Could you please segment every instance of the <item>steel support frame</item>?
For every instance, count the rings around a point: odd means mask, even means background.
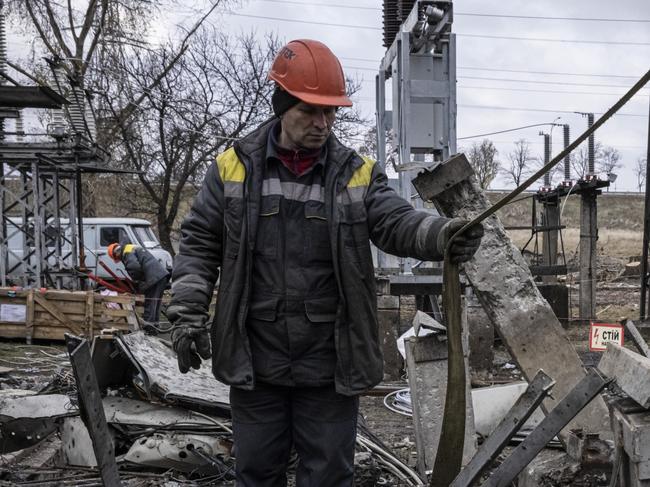
[[[417,0],[382,60],[376,82],[377,106],[377,155],[379,163],[385,166],[387,157],[386,148],[386,131],[392,131],[392,146],[398,148],[395,152],[398,156],[394,165],[399,177],[399,194],[418,208],[422,208],[422,201],[418,198],[411,182],[421,167],[430,165],[435,161],[443,161],[456,151],[456,54],[455,35],[449,32],[453,16],[453,2]],[[424,34],[419,36],[412,34],[421,20],[420,15],[426,5],[438,5],[446,11],[436,25],[427,25],[421,28]],[[392,77],[392,111],[386,111],[386,82]],[[401,273],[412,273],[412,260],[406,258],[400,260]],[[378,267],[382,267],[384,260],[379,252]],[[433,160],[426,161],[425,154],[433,155]],[[417,133],[420,141],[415,147],[415,138]]]
[[[0,183],[0,199],[2,203],[0,210],[3,232],[0,238],[1,274],[1,283],[4,287],[11,283],[27,287],[42,287],[46,286],[63,287],[65,274],[72,274],[77,264],[75,218],[74,209],[78,206],[74,200],[76,196],[74,181],[68,174],[60,174],[50,161],[35,160],[28,164],[13,165],[4,163]],[[22,242],[22,253],[12,252],[10,241],[18,236]],[[70,246],[70,251],[63,251],[66,243]],[[17,209],[19,213],[19,220],[15,219]],[[62,223],[66,217],[68,223]]]

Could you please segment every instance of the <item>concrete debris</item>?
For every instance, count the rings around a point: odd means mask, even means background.
[[[214,420],[202,415],[197,414],[189,410],[181,408],[176,408],[123,397],[107,397],[102,400],[107,421],[110,424],[135,425],[146,426],[183,425],[190,424],[198,426],[205,425],[214,425]]]
[[[234,478],[234,449],[229,411],[228,388],[214,379],[208,364],[201,369],[182,376],[177,370],[176,357],[162,340],[138,332],[127,336],[97,337],[94,344],[91,369],[95,368],[101,384],[101,402],[122,485],[174,486],[178,485],[231,486]],[[22,450],[1,456],[0,487],[25,482],[49,485],[102,485],[91,437],[70,397],[76,397],[81,387],[77,380],[68,383],[57,381],[56,390],[66,389],[66,394],[38,395],[31,390],[0,390],[0,445]],[[371,433],[360,416],[355,463],[356,486],[392,485],[421,486],[417,473]],[[44,414],[47,428],[39,433],[32,422],[22,429],[26,437],[28,429],[35,445],[7,440],[4,432],[12,420],[25,421]],[[46,445],[51,453],[46,460],[27,469],[23,468],[30,452]],[[50,379],[55,380],[60,375],[57,370]],[[140,399],[145,393],[147,400]]]
[[[618,386],[629,396],[646,409],[650,407],[650,359],[632,351],[624,348],[615,344],[609,343],[606,351],[603,355],[598,365],[598,369],[604,374],[610,378],[615,379]]]
[[[158,338],[147,335],[143,332],[135,332],[115,338],[116,342],[120,348],[138,371],[139,376],[134,379],[134,385],[142,390],[152,399],[156,397],[167,403],[229,409],[229,387],[216,380],[211,371],[211,361],[205,361],[199,370],[192,369],[186,374],[181,374],[178,369],[175,353]]]
[[[77,417],[65,418],[60,430],[63,454],[68,465],[87,467],[97,467],[97,461],[94,452],[91,438],[81,418]]]
[[[71,403],[69,398],[64,395],[47,395],[25,394],[23,390],[13,394],[4,393],[0,399],[0,453],[7,453],[17,451],[39,443],[57,429],[57,419],[63,417],[77,414],[76,408]]]
[[[124,461],[144,466],[171,469],[183,472],[192,472],[211,475],[223,474],[224,478],[229,477],[234,477],[234,465],[231,455],[231,443],[221,438],[209,435],[174,433],[154,433],[133,443],[129,450],[123,457]]]

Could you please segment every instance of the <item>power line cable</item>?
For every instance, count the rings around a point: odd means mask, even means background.
[[[578,111],[566,110],[562,110],[542,109],[519,107],[495,106],[475,105],[471,105],[459,104],[458,107],[466,108],[485,109],[499,110],[514,111],[529,111],[533,112],[554,113],[559,113],[574,114]],[[617,116],[645,117],[647,117],[647,114],[638,114],[620,113],[616,113]],[[599,115],[603,113],[594,113]]]
[[[506,72],[530,74],[563,75],[564,76],[597,77],[631,79],[637,79],[636,75],[623,75],[594,73],[576,73],[568,72],[548,71],[526,70],[507,68],[494,68],[484,67],[462,66],[457,66],[457,69],[499,72]],[[339,57],[339,59],[344,60],[371,62],[376,63],[378,67],[381,60],[367,58],[345,57]],[[379,68],[377,67],[374,71],[379,71]],[[371,68],[362,68],[366,70]]]
[[[522,92],[541,93],[562,94],[583,95],[606,96],[619,96],[623,93],[613,93],[591,92],[570,91],[552,90],[542,90],[518,88],[487,87],[485,86],[472,86],[458,85],[458,88],[465,89],[479,89],[488,90],[507,91]],[[649,94],[645,94],[639,93],[638,96],[644,96],[648,98]]]
[[[531,41],[590,44],[620,45],[635,46],[650,46],[650,43],[635,42],[588,40],[562,39],[536,38],[530,37],[500,36],[477,34],[468,34],[456,33],[457,37],[480,38]],[[304,24],[320,25],[337,27],[372,30],[379,31],[383,28],[365,25],[345,24],[334,23],[283,18],[229,12],[228,15],[266,20]]]
[[[557,125],[553,122],[548,122],[546,123],[540,123],[528,125],[492,132],[463,137],[457,137],[457,140],[462,140],[481,137],[511,132],[525,129],[533,127],[552,125]]]
[[[457,66],[458,69],[476,70],[483,71],[506,72],[532,74],[544,74],[555,75],[572,76],[595,77],[615,78],[632,79],[636,79],[638,76],[631,76],[607,74],[581,73],[560,72],[548,71],[519,70],[515,69],[503,68],[473,67],[463,66]]]
[[[596,44],[615,45],[638,46],[650,46],[650,43],[644,42],[612,41],[566,39],[539,38],[529,37],[505,36],[478,34],[470,34],[456,33],[458,37],[490,39],[517,40],[540,42],[569,43],[573,43],[593,45]]]
[[[542,81],[518,79],[498,78],[471,76],[458,76],[457,79],[469,79],[493,81],[505,82],[532,83],[536,84],[555,85],[578,86],[602,87],[627,88],[629,85],[611,84],[583,83],[560,81]]]
[[[500,18],[523,19],[546,20],[559,20],[582,21],[605,22],[619,22],[642,23],[650,23],[650,19],[620,19],[598,18],[574,17],[533,16],[521,15],[499,14],[474,13],[464,12],[454,12],[454,16],[464,16],[483,17]],[[261,1],[284,4],[289,4],[305,6],[321,6],[335,8],[382,11],[381,7],[359,6],[313,2],[303,2],[288,0],[258,0]]]

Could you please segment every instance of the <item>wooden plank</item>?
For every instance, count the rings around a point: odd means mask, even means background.
[[[31,344],[34,337],[34,317],[35,313],[34,298],[34,290],[30,290],[26,300],[26,315],[25,328],[26,340],[28,344]]]
[[[35,302],[45,309],[55,318],[70,329],[73,332],[78,335],[83,335],[83,330],[76,324],[67,319],[65,313],[63,313],[57,305],[48,301],[37,293],[33,293],[34,298]]]
[[[95,333],[93,333],[94,329],[93,327],[94,325],[94,292],[88,290],[86,300],[86,311],[84,324],[87,332],[87,336],[91,341]]]
[[[134,307],[132,304],[125,305],[125,310],[128,311],[128,315],[126,317],[128,325],[128,329],[132,331],[140,330],[139,322],[138,322]]]
[[[547,411],[552,410],[559,402],[585,375],[583,364],[550,306],[540,293],[523,257],[506,233],[498,217],[493,215],[483,221],[485,233],[480,247],[472,260],[462,266],[465,273],[485,311],[527,380],[531,381],[540,368],[556,381],[552,398],[547,398],[543,404]],[[491,204],[475,178],[466,172],[464,180],[450,187],[446,187],[445,172],[447,166],[462,166],[466,158],[461,154],[437,166],[434,170],[421,173],[413,182],[423,199],[433,201],[442,215],[470,220],[489,208]],[[607,407],[602,397],[597,397],[565,428],[565,432],[579,427],[586,433],[600,433],[604,439],[611,437]]]

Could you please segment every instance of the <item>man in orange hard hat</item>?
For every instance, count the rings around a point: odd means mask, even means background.
[[[390,188],[383,167],[340,143],[332,131],[338,108],[353,105],[346,94],[344,74],[337,58],[324,44],[313,40],[293,40],[280,50],[268,75],[277,85],[271,100],[275,116],[221,154],[208,171],[202,187],[181,227],[182,237],[173,272],[172,301],[166,313],[173,323],[172,338],[181,373],[197,367],[210,355],[206,344],[211,337],[213,372],[217,379],[231,386],[230,395],[234,435],[237,486],[286,486],[286,472],[292,445],[300,457],[295,476],[297,487],[352,486],[358,395],[380,382],[383,376],[381,347],[378,335],[375,280],[369,240],[385,252],[427,260],[441,260],[447,240],[464,222],[417,211]],[[478,247],[484,230],[479,226],[469,229],[450,249],[456,262],[469,261]],[[208,332],[208,308],[221,269],[216,315]]]
[[[170,274],[165,266],[153,255],[146,249],[137,245],[129,244],[122,245],[118,243],[113,243],[108,246],[107,254],[114,262],[123,264],[129,276],[133,280],[137,294],[144,294],[144,309],[143,318],[145,322],[144,328],[148,331],[156,330],[159,320],[160,311],[163,294],[169,283]]]

